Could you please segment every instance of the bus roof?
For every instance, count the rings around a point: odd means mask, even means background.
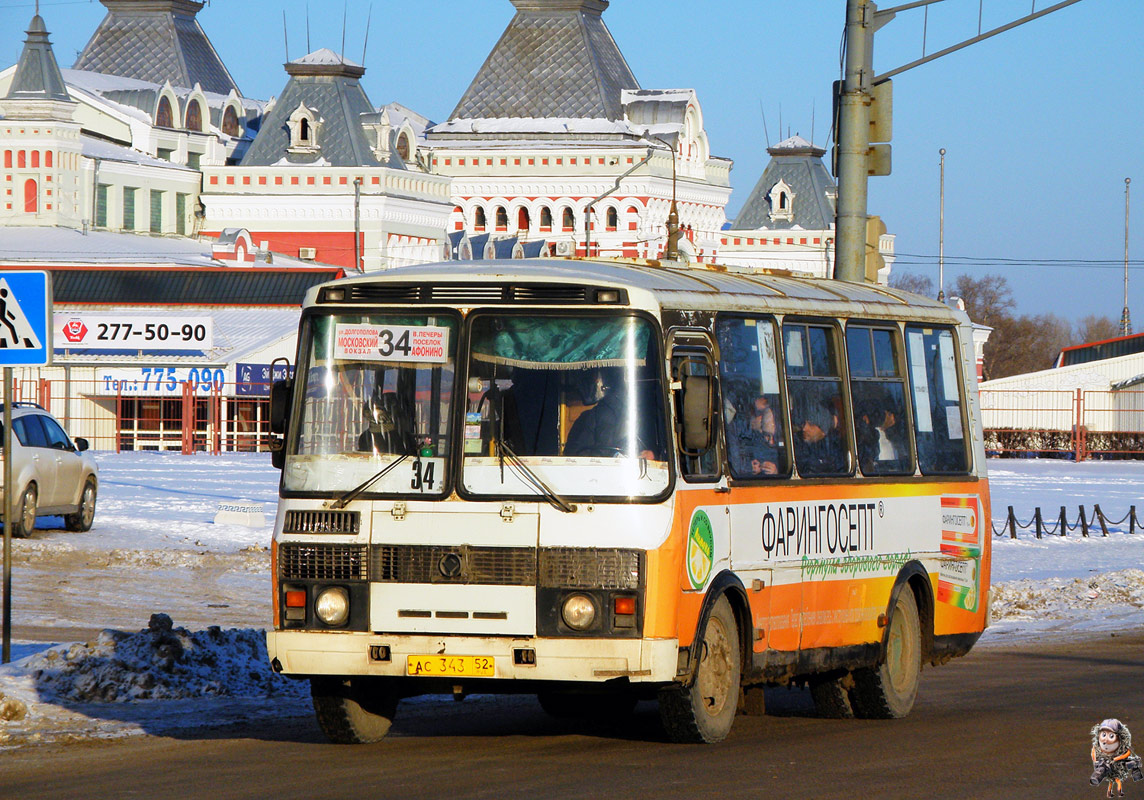
[[[345,278],[330,285],[366,286],[391,284],[427,287],[418,295],[389,292],[377,294],[378,302],[407,302],[470,305],[497,305],[488,292],[474,292],[472,301],[466,301],[464,288],[476,284],[549,284],[618,288],[645,293],[662,309],[745,311],[770,310],[780,312],[853,317],[857,316],[900,317],[937,322],[969,322],[965,314],[936,300],[876,284],[856,283],[798,275],[786,271],[736,267],[702,263],[681,264],[635,259],[552,259],[453,261],[402,267]],[[529,302],[547,306],[541,294],[531,293]],[[316,301],[318,286],[307,295],[307,304]]]

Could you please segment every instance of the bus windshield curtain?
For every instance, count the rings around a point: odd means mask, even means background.
[[[478,337],[473,346],[473,358],[478,361],[502,365],[549,370],[572,370],[599,367],[618,367],[646,364],[650,326],[645,322],[634,318],[614,319],[592,318],[531,318],[507,317],[498,320],[497,330],[489,337]]]

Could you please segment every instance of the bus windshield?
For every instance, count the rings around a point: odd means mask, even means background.
[[[384,314],[315,315],[307,321],[299,380],[305,383],[296,436],[287,449],[283,489],[301,492],[348,492],[359,487],[364,494],[441,495],[447,491],[449,436],[458,320],[454,314]],[[409,463],[384,472],[384,468],[399,460]]]
[[[463,488],[474,495],[537,496],[537,480],[544,489],[562,495],[584,497],[657,497],[669,487],[668,451],[659,340],[650,321],[636,316],[500,315],[476,315],[472,322],[463,446]]]

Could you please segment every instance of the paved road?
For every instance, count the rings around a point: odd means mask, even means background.
[[[0,798],[164,797],[209,798],[653,798],[698,797],[739,798],[1099,798],[1104,790],[1088,786],[1089,727],[1106,716],[1117,716],[1144,733],[1144,632],[1059,644],[979,647],[968,657],[923,674],[922,692],[911,717],[896,721],[836,721],[816,718],[806,691],[769,691],[767,717],[739,717],[728,741],[713,747],[665,744],[653,704],[643,704],[626,727],[594,727],[549,719],[530,696],[403,704],[391,737],[376,746],[342,747],[327,744],[310,718],[295,718],[264,724],[109,742],[35,747],[0,753]],[[1144,783],[1126,787],[1128,797],[1144,797]]]

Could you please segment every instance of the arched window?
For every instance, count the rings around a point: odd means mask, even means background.
[[[26,152],[25,150],[18,151],[17,164],[18,168],[25,168],[27,164],[26,157]]]
[[[174,128],[172,107],[168,98],[164,96],[160,98],[156,114],[156,126],[166,128]]]
[[[45,168],[53,168],[53,152],[49,150],[45,152],[44,156],[45,162]]]
[[[541,229],[551,229],[553,221],[551,209],[546,206],[542,206],[540,213],[540,225]]]
[[[788,195],[784,192],[779,192],[779,201],[778,206],[780,210],[786,210],[788,205]]]
[[[530,215],[527,208],[521,207],[518,212],[518,222],[517,226],[519,230],[524,230],[526,231],[530,229]]]
[[[197,99],[193,99],[188,102],[186,113],[186,123],[185,127],[190,130],[202,132],[202,112],[200,103]]]
[[[40,155],[38,150],[32,150],[31,153],[31,168],[38,168],[40,165]]]
[[[299,142],[303,144],[309,144],[311,141],[311,130],[309,120],[305,118],[301,118],[299,126]]]
[[[496,209],[496,228],[499,230],[507,229],[508,225],[508,217],[506,209],[502,206],[498,206]]]
[[[474,226],[476,230],[484,230],[486,226],[486,216],[483,207],[478,206],[475,210],[474,219]]]
[[[224,110],[221,127],[222,132],[229,136],[235,137],[239,137],[241,133],[237,112],[235,110],[234,106],[229,106]]]
[[[13,164],[12,151],[10,150],[4,150],[4,167],[10,169],[11,169]]]
[[[608,207],[606,214],[606,229],[614,231],[618,225],[618,215],[617,210],[613,207]]]
[[[24,209],[26,213],[37,213],[38,209],[38,189],[37,182],[33,179],[27,179],[24,185]]]
[[[569,207],[564,207],[562,214],[562,226],[564,230],[572,230],[574,227],[574,217],[572,209]]]
[[[398,156],[404,161],[408,161],[410,154],[410,143],[407,133],[403,132],[398,136],[396,148]]]

